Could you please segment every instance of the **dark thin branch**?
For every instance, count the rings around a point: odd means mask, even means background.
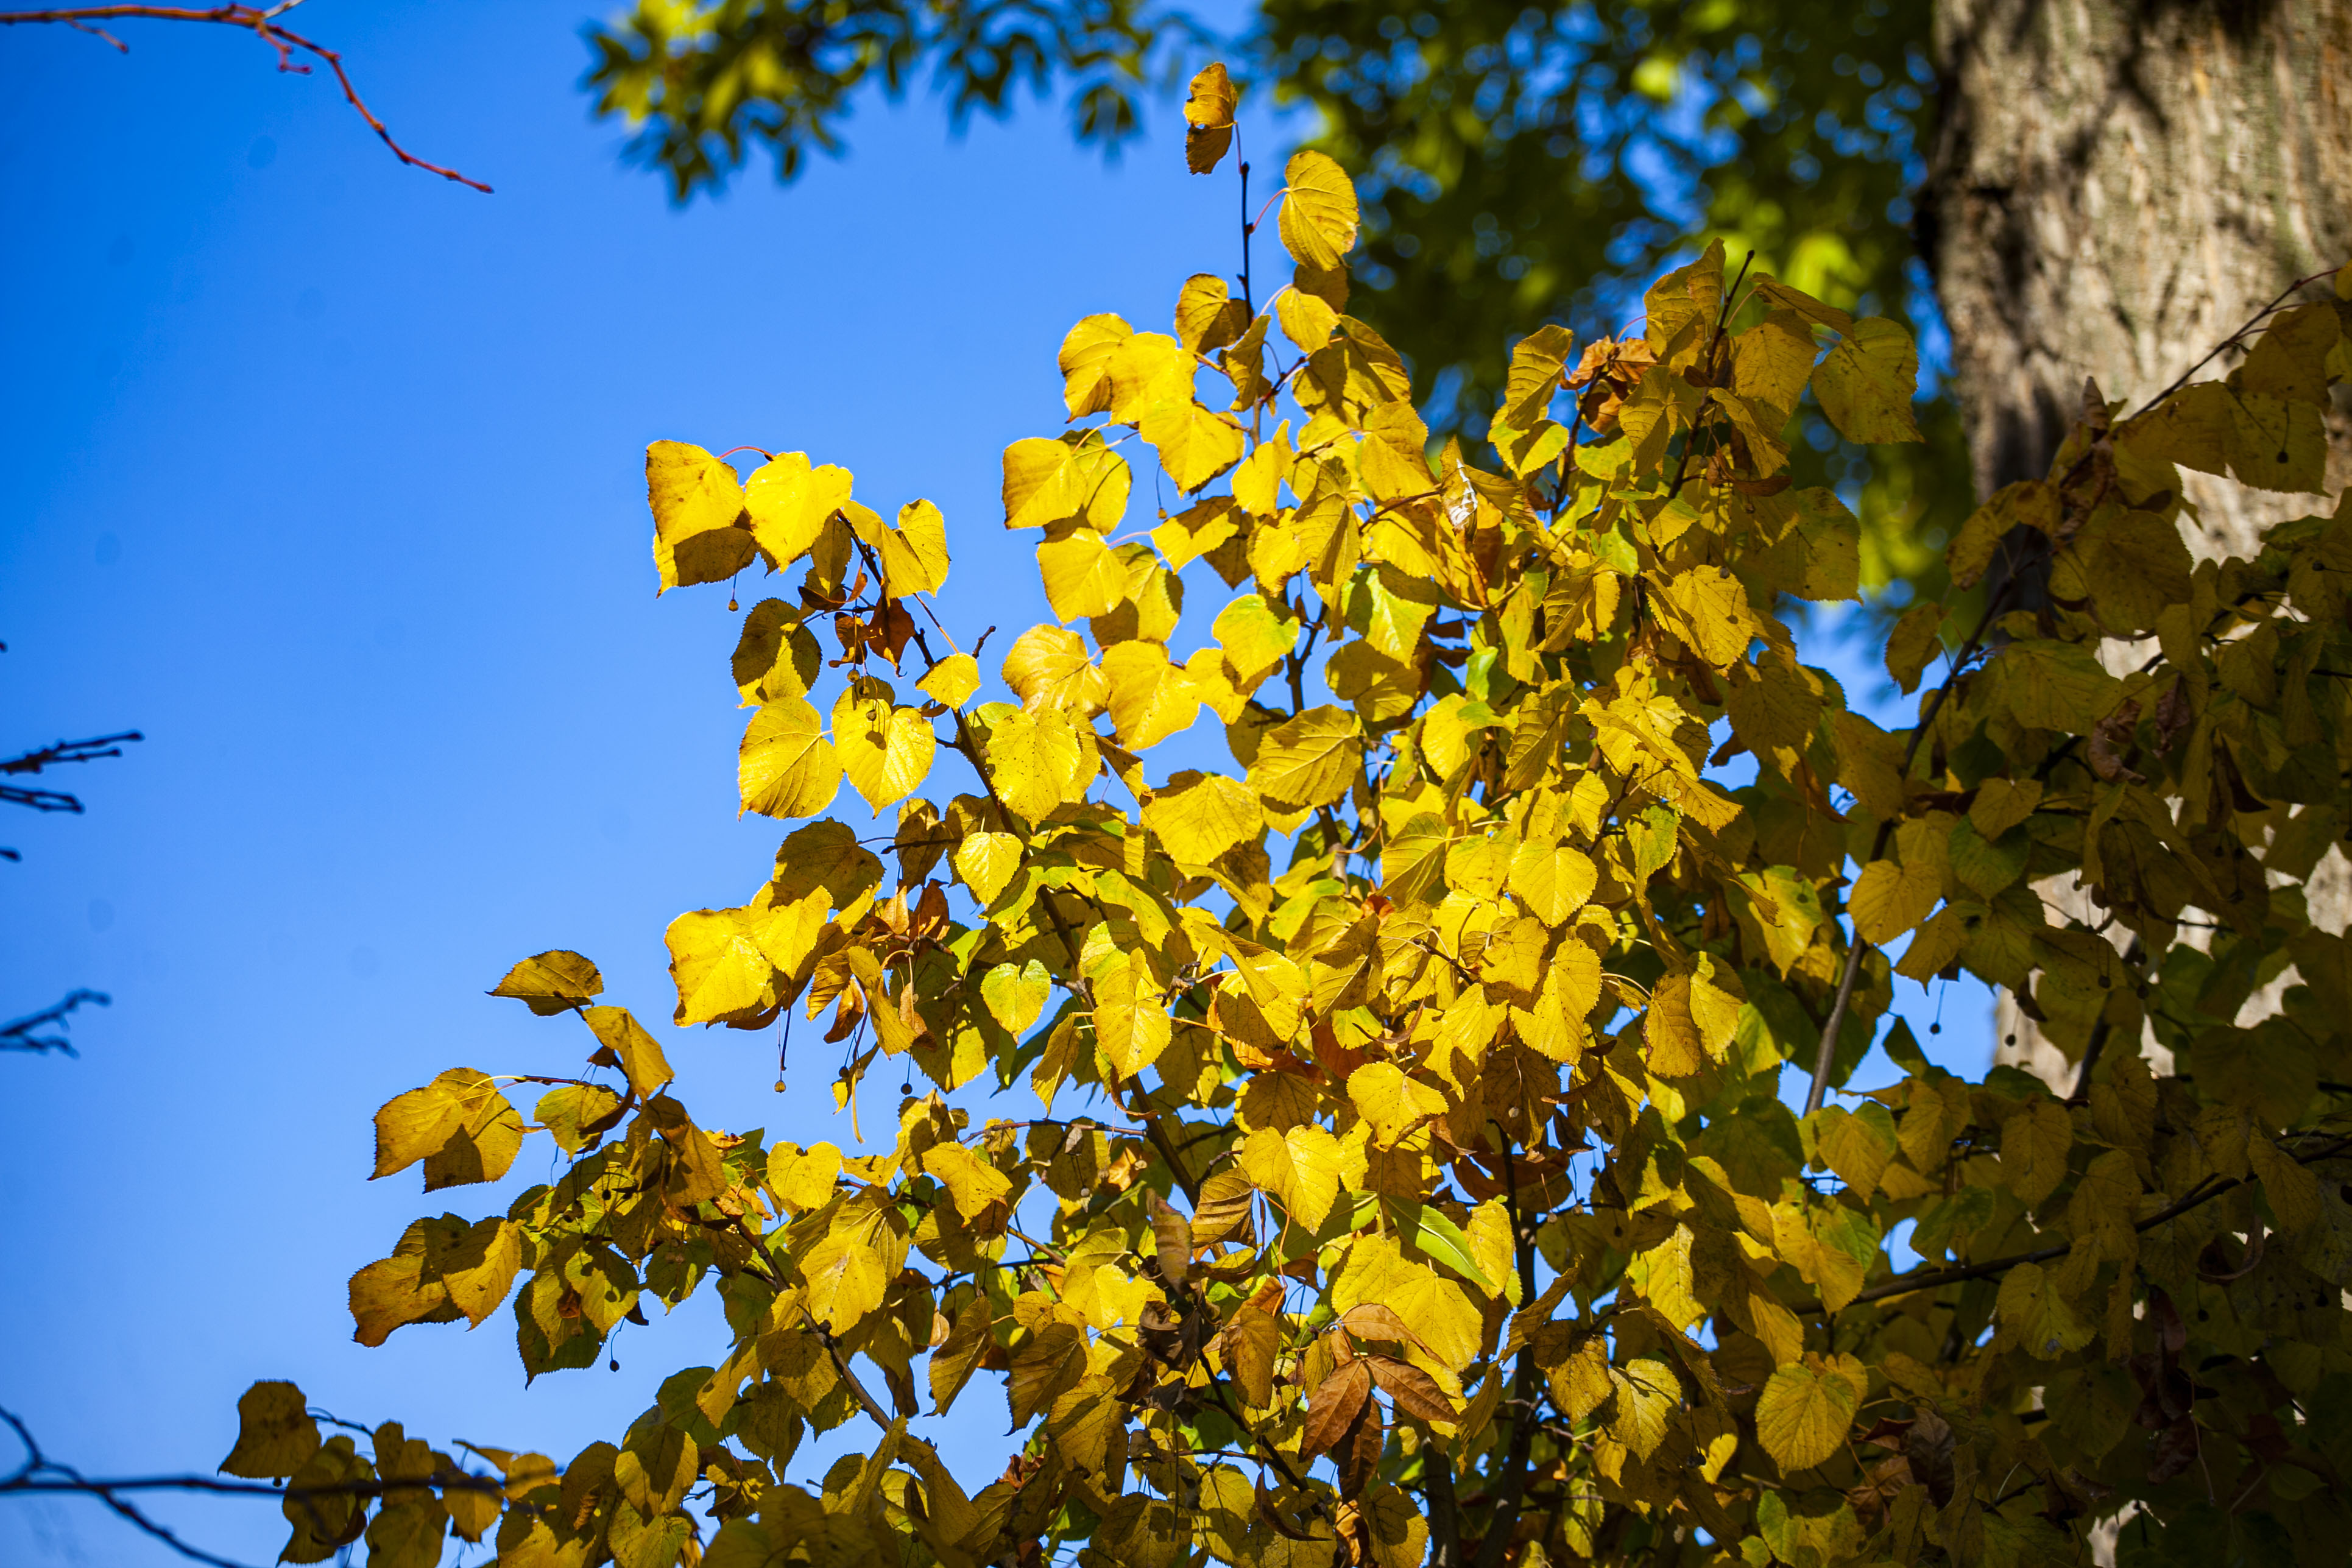
[[[1848,1304],[1858,1305],[1996,1275],[2022,1264],[2045,1262],[2067,1255],[2072,1243],[2062,1243],[1977,1264],[1937,1268],[1904,1276],[1857,1293]],[[2257,1178],[2252,1176],[2213,1180],[2193,1188],[2186,1196],[2133,1226],[2136,1233],[2145,1233]],[[2299,1163],[2307,1164],[2330,1158],[2352,1148],[2352,1136],[2346,1136],[2315,1151],[2292,1156]],[[1826,1308],[1818,1300],[1790,1309],[1800,1317],[1825,1315]]]
[[[24,1051],[37,1054],[55,1051],[72,1058],[79,1053],[63,1034],[68,1016],[87,1002],[102,1006],[110,1005],[110,998],[107,994],[79,987],[51,1006],[0,1027],[0,1050]],[[61,1032],[53,1036],[44,1036],[35,1032],[53,1023]]]
[[[247,1568],[242,1564],[194,1546],[118,1495],[124,1492],[169,1491],[267,1497],[277,1500],[323,1498],[381,1498],[394,1492],[469,1490],[502,1493],[506,1483],[494,1478],[457,1471],[438,1471],[428,1477],[385,1480],[352,1481],[310,1487],[282,1487],[263,1482],[198,1476],[176,1476],[115,1479],[90,1478],[46,1456],[26,1424],[13,1413],[0,1407],[0,1415],[25,1449],[25,1458],[16,1469],[0,1478],[0,1496],[82,1496],[96,1499],[143,1532],[184,1557],[214,1568]]]
[[[91,33],[126,54],[129,47],[94,24],[103,21],[133,19],[218,24],[250,31],[277,52],[280,72],[309,75],[312,68],[291,58],[298,49],[324,62],[334,76],[348,102],[400,162],[488,195],[493,188],[453,169],[430,163],[408,153],[358,95],[339,53],[279,25],[277,19],[299,0],[285,0],[267,7],[236,3],[205,8],[134,5],[104,5],[0,14],[0,26],[58,24]]]
[[[2226,350],[2238,342],[2299,290],[2314,283],[2332,279],[2339,269],[2331,268],[2293,282],[2234,331],[2127,418],[2137,418],[2147,414],[2189,383],[2189,378]]]
[[[1532,1339],[1521,1348],[1512,1371],[1512,1397],[1516,1409],[1508,1446],[1499,1470],[1499,1480],[1474,1568],[1499,1568],[1516,1532],[1526,1488],[1528,1465],[1538,1420],[1533,1411],[1538,1373]],[[1507,1131],[1496,1121],[1505,1177],[1507,1209],[1512,1229],[1524,1300],[1535,1300],[1535,1261],[1534,1227],[1526,1222],[1520,1208],[1516,1182],[1516,1158]]]
[[[1979,622],[1958,654],[1950,661],[1946,678],[1931,696],[1909,738],[1903,755],[1902,776],[1907,780],[1919,746],[1933,725],[1948,695],[1983,643],[2021,574],[2010,572],[1999,591],[1990,596]],[[1821,1037],[1805,1108],[1807,1116],[1820,1108],[1824,1100],[1836,1047],[1861,963],[1870,945],[1855,932],[1846,955],[1832,1006]],[[1865,867],[1883,858],[1893,835],[1894,818],[1879,824]]]
[[[78,741],[62,741],[0,762],[0,775],[36,774],[51,766],[121,756],[121,745],[144,739],[137,731]],[[0,785],[0,804],[22,805],[38,811],[82,814],[84,807],[77,796],[64,792]]]

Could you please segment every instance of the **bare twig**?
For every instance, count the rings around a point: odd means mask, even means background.
[[[102,5],[35,11],[0,13],[0,26],[54,24],[93,34],[126,54],[129,47],[95,24],[105,21],[134,19],[218,24],[250,31],[277,52],[280,72],[309,75],[311,67],[293,61],[297,50],[323,61],[333,74],[348,102],[400,162],[489,195],[492,187],[450,168],[432,163],[407,152],[358,95],[338,53],[280,25],[278,19],[300,0],[282,0],[268,7],[236,3],[207,8],[135,5]]]
[[[0,1408],[0,1415],[26,1451],[19,1466],[0,1478],[0,1496],[80,1495],[96,1499],[145,1533],[185,1558],[218,1568],[246,1568],[241,1564],[191,1545],[117,1494],[128,1492],[174,1491],[265,1497],[277,1500],[332,1497],[359,1499],[383,1497],[394,1492],[469,1490],[500,1493],[506,1485],[501,1479],[458,1471],[436,1471],[431,1476],[388,1480],[370,1479],[303,1487],[195,1476],[171,1476],[118,1479],[90,1478],[46,1456],[26,1423],[11,1412]]]
[[[79,741],[61,741],[0,762],[0,775],[36,774],[51,766],[121,756],[121,745],[144,739],[139,731],[129,731]],[[63,792],[0,785],[0,804],[22,805],[38,811],[79,814],[85,810],[78,796]]]
[[[110,997],[103,993],[82,988],[71,992],[58,1004],[0,1027],[0,1050],[26,1051],[37,1054],[56,1051],[72,1058],[79,1053],[62,1033],[46,1037],[34,1032],[54,1023],[63,1031],[68,1016],[86,1003],[110,1006]]]

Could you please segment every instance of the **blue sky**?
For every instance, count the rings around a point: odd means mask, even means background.
[[[851,468],[877,507],[928,496],[947,514],[964,633],[1046,617],[1026,544],[1006,548],[995,500],[1003,446],[1061,428],[1055,346],[1077,316],[1108,309],[1160,327],[1184,275],[1232,266],[1231,186],[1186,177],[1167,127],[1115,167],[1075,150],[1052,110],[952,139],[933,106],[862,112],[852,154],[780,191],[761,173],[682,213],[586,113],[577,0],[488,6],[320,4],[300,13],[408,145],[498,186],[486,197],[396,165],[324,81],[275,75],[261,46],[227,29],[125,25],[131,56],[62,29],[0,34],[6,463],[0,470],[0,748],[136,727],[149,737],[126,758],[53,776],[89,815],[0,817],[22,865],[0,865],[0,1016],[89,984],[114,998],[76,1022],[81,1059],[0,1058],[0,1403],[31,1421],[54,1456],[100,1474],[210,1469],[234,1439],[234,1399],[255,1377],[284,1376],[352,1420],[404,1419],[412,1434],[570,1452],[642,1410],[664,1371],[710,1359],[705,1303],[618,1340],[619,1371],[557,1373],[526,1394],[504,1313],[480,1330],[409,1329],[375,1352],[350,1342],[343,1281],[420,1214],[504,1207],[488,1189],[418,1197],[414,1175],[368,1184],[373,1110],[446,1067],[562,1072],[583,1052],[577,1026],[482,996],[514,959],[552,946],[585,952],[649,1024],[668,1015],[662,929],[680,910],[740,901],[762,880],[780,831],[734,816],[733,620],[717,590],[655,599],[640,454],[653,437],[803,449]],[[818,1066],[777,1097],[769,1037],[661,1030],[692,1107],[713,1124],[836,1138]],[[143,1564],[174,1560],[84,1504],[0,1504],[0,1562]],[[268,1507],[163,1501],[155,1510],[226,1555],[268,1562],[284,1532]],[[1982,1003],[1956,993],[1940,1045],[1957,1066],[1984,1058]]]

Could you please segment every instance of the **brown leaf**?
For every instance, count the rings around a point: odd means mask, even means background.
[[[1384,1420],[1379,1405],[1367,1398],[1340,1440],[1335,1453],[1343,1497],[1359,1498],[1376,1476],[1385,1439]]]
[[[1193,1242],[1188,1220],[1155,1192],[1148,1194],[1147,1203],[1150,1214],[1157,1260],[1163,1279],[1171,1286],[1181,1286],[1186,1281]]]
[[[1436,1382],[1418,1367],[1391,1357],[1372,1355],[1360,1358],[1378,1387],[1389,1395],[1400,1411],[1427,1420],[1453,1422],[1459,1415]]]
[[[1430,1347],[1392,1310],[1383,1304],[1366,1302],[1353,1307],[1339,1320],[1339,1326],[1358,1338],[1395,1342],[1409,1342],[1426,1350]]]
[[[1954,1433],[1948,1424],[1933,1409],[1922,1407],[1905,1437],[1905,1455],[1911,1475],[1927,1487],[1932,1501],[1940,1509],[1949,1503],[1955,1489]]]
[[[2095,774],[2108,783],[2120,779],[2137,784],[2146,782],[2145,777],[2126,765],[2126,753],[2132,748],[2134,732],[2141,712],[2139,702],[2129,700],[2095,725],[2087,743],[2087,758]]]
[[[2164,1430],[2155,1441],[2147,1475],[2151,1482],[2160,1484],[2182,1474],[2197,1462],[2200,1451],[2199,1430],[2194,1419],[2185,1415]]]
[[[1343,1440],[1360,1411],[1370,1402],[1370,1375],[1363,1362],[1356,1361],[1336,1370],[1310,1394],[1302,1435],[1302,1453],[1311,1456],[1335,1447]]]

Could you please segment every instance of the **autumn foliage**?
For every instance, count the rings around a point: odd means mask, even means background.
[[[1858,521],[1832,492],[1790,485],[1788,433],[1806,399],[1850,441],[1915,440],[1911,340],[1707,253],[1652,288],[1638,331],[1580,345],[1555,325],[1519,341],[1488,454],[1432,446],[1398,355],[1349,308],[1355,197],[1337,164],[1302,153],[1287,167],[1277,227],[1296,270],[1263,310],[1208,274],[1183,282],[1170,333],[1090,315],[1062,343],[1066,421],[1005,451],[1003,522],[1034,554],[1055,619],[1009,638],[988,686],[934,506],[869,507],[843,469],[787,451],[749,468],[667,440],[646,459],[664,586],[779,574],[734,647],[743,806],[796,823],[749,896],[670,925],[675,1018],[837,1047],[836,1104],[877,1153],[719,1132],[689,1109],[659,1042],[572,952],[527,959],[498,987],[593,1050],[580,1076],[451,1070],[378,1114],[378,1177],[423,1165],[426,1190],[501,1179],[541,1131],[569,1163],[488,1219],[422,1218],[351,1283],[360,1338],[510,1310],[530,1373],[588,1366],[623,1317],[716,1290],[729,1331],[631,1426],[556,1461],[484,1449],[489,1483],[394,1427],[324,1438],[290,1384],[256,1385],[231,1472],[291,1478],[289,1562],[318,1562],[363,1533],[375,1568],[425,1568],[451,1530],[520,1568],[1082,1563],[1091,1568],[1355,1568],[1603,1563],[2080,1563],[2092,1523],[2130,1510],[2123,1550],[2339,1561],[2352,1440],[2344,1287],[2352,1281],[2352,947],[2306,920],[2303,885],[2345,833],[2352,511],[2273,527],[2254,559],[2191,562],[2181,468],[2284,492],[2321,489],[2327,389],[2352,371],[2342,300],[2279,313],[2233,370],[2132,413],[2091,394],[2049,476],[1994,496],[1950,544],[1955,596],[1894,623],[1885,664],[1920,718],[1890,732],[1799,651],[1786,606],[1855,596]],[[2009,989],[2082,1068],[2070,1093],[2009,1068],[1971,1082],[1929,1064],[1889,1008],[1896,989],[1965,970]],[[926,1431],[1010,1418],[1002,1468],[951,1475]],[[1213,170],[1232,133],[1223,71],[1195,88],[1192,164]],[[872,1425],[814,1490],[782,1479],[809,1431]],[[2098,919],[2072,921],[2036,889],[2080,879]],[[1152,463],[1181,509],[1138,521]],[[886,827],[824,816],[846,786]],[[1896,1072],[1849,1084],[1873,1040]]]

